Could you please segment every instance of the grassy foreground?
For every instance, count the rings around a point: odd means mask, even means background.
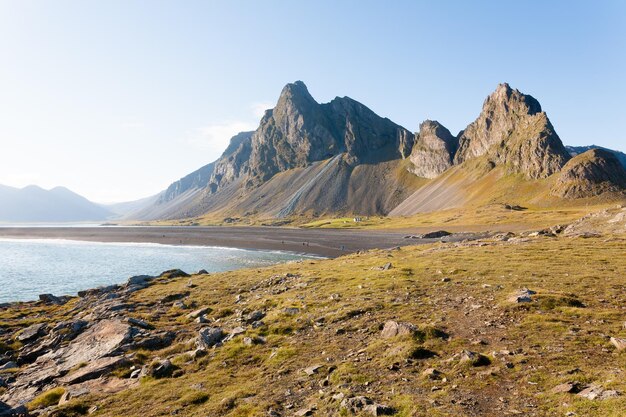
[[[177,331],[175,343],[162,351],[136,351],[136,364],[150,364],[156,358],[170,358],[178,370],[173,377],[158,379],[146,377],[132,387],[116,394],[95,393],[73,400],[51,413],[56,416],[81,415],[95,405],[94,416],[182,416],[353,415],[340,405],[342,398],[362,395],[394,408],[396,416],[537,416],[568,415],[614,417],[623,416],[626,409],[626,351],[618,352],[609,341],[609,336],[626,337],[626,237],[617,235],[592,238],[534,238],[431,245],[355,254],[331,260],[307,261],[259,269],[193,276],[191,289],[187,279],[156,283],[132,295],[135,309],[131,316],[148,321],[157,329]],[[192,308],[209,307],[208,319],[228,332],[241,325],[241,318],[256,310],[266,312],[261,327],[246,326],[246,332],[215,348],[202,358],[193,359],[187,352],[194,348],[191,340],[202,325],[186,317],[191,310],[159,305],[165,296],[190,291],[184,302]],[[58,307],[16,306],[1,313],[0,327],[24,326],[37,321],[65,319],[70,313],[74,302]],[[572,393],[553,392],[553,387],[570,382],[593,384],[622,393],[614,398],[590,400]],[[413,334],[383,338],[380,331],[387,320],[412,323],[418,328]],[[523,287],[537,292],[529,303],[515,303],[508,299]],[[480,354],[479,360],[463,362],[459,354],[465,350]],[[123,379],[129,373],[126,368],[114,372]],[[390,269],[379,268],[389,262]]]

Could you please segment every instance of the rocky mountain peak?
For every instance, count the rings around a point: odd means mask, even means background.
[[[495,91],[486,99],[483,105],[483,111],[490,111],[494,110],[494,107],[499,107],[506,113],[533,115],[542,111],[540,103],[532,96],[521,93],[519,90],[511,88],[508,83],[500,83],[497,87]]]
[[[391,159],[409,156],[413,143],[413,134],[387,119],[382,118],[361,103],[347,97],[338,97],[326,104],[317,103],[303,82],[297,81],[284,86],[276,106],[265,114],[251,139],[249,157],[239,170],[216,169],[211,185],[211,192],[215,192],[225,184],[244,174],[247,176],[246,184],[253,187],[267,180],[277,173],[295,168],[303,168],[314,162],[324,160],[341,153],[346,153],[345,160],[349,163],[369,158],[374,154],[378,157]],[[218,171],[226,171],[223,175]]]
[[[426,178],[435,178],[452,166],[454,155],[458,146],[458,139],[451,134],[448,129],[436,121],[426,120],[420,124],[420,128],[416,136],[415,144],[410,155],[410,160],[412,164],[411,172],[418,176]]]
[[[459,135],[459,148],[453,161],[457,164],[487,154],[493,164],[506,166],[513,172],[521,173],[530,178],[544,178],[559,170],[570,157],[538,101],[530,95],[526,95],[504,83],[499,85],[496,89],[484,102],[481,114]]]
[[[556,182],[552,188],[552,194],[564,198],[582,198],[591,197],[608,192],[626,194],[626,170],[613,152],[603,149],[591,149],[572,158],[563,168]]]
[[[319,105],[311,95],[306,86],[302,81],[295,81],[297,82],[287,84],[282,90],[276,105],[270,114],[279,119],[283,119],[288,118],[295,113],[307,113],[312,111],[315,107]]]

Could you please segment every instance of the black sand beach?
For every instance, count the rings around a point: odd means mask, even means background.
[[[111,227],[0,227],[0,237],[11,238],[64,239],[87,241],[112,242],[146,242],[179,245],[197,245],[233,247],[247,249],[280,250],[306,253],[328,257],[335,257],[346,253],[377,248],[386,248],[432,242],[434,239],[406,239],[406,231],[316,229],[303,229],[271,227],[232,227],[172,226]],[[446,241],[458,241],[474,236],[474,234],[456,234],[445,238]]]

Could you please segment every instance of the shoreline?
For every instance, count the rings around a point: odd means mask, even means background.
[[[0,227],[0,238],[25,239],[61,239],[79,241],[118,243],[154,243],[178,246],[208,246],[258,250],[275,250],[332,258],[362,250],[381,249],[395,247],[431,243],[440,239],[406,239],[406,231],[357,230],[331,229],[295,229],[275,227],[182,226],[142,226],[133,227]],[[445,241],[458,241],[485,235],[474,233],[460,233],[446,237]]]

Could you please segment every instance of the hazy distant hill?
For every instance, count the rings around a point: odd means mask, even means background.
[[[99,221],[104,220],[114,215],[111,211],[63,187],[57,187],[50,190],[45,190],[37,186],[32,185],[21,189],[0,185],[0,222],[66,222],[89,221]]]
[[[133,217],[136,213],[153,204],[161,198],[164,192],[161,192],[154,195],[136,200],[125,202],[106,204],[100,205],[114,214],[121,218]]]

